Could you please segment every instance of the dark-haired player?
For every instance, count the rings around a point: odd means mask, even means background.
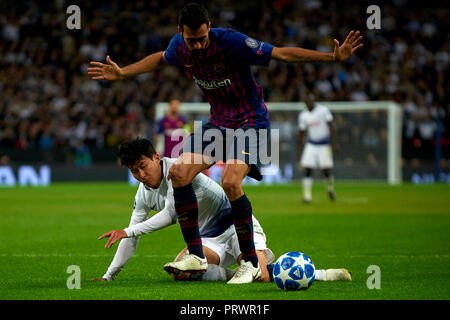
[[[334,52],[327,53],[294,47],[277,47],[254,39],[232,29],[212,28],[207,11],[203,6],[191,2],[180,11],[178,25],[178,32],[171,40],[167,49],[150,55],[138,62],[121,68],[107,56],[105,64],[98,62],[90,62],[94,66],[88,69],[88,73],[94,79],[117,80],[156,70],[168,64],[182,66],[199,86],[211,105],[211,117],[199,132],[193,134],[184,146],[182,154],[171,168],[170,177],[173,183],[175,204],[178,219],[189,250],[189,256],[182,261],[166,263],[165,269],[183,271],[193,270],[201,272],[207,270],[198,225],[198,202],[192,184],[194,177],[217,161],[222,160],[225,164],[222,180],[222,186],[231,204],[233,220],[243,258],[239,267],[241,270],[228,282],[237,284],[252,282],[260,277],[260,270],[253,240],[252,207],[242,188],[242,181],[246,175],[258,179],[262,178],[259,169],[259,159],[255,157],[253,150],[263,148],[267,141],[255,139],[247,143],[241,148],[233,148],[231,153],[225,152],[209,156],[203,155],[210,142],[202,139],[207,131],[215,130],[222,133],[223,144],[227,145],[227,129],[258,130],[269,128],[268,112],[264,102],[262,90],[255,80],[251,71],[251,65],[268,65],[271,59],[292,63],[301,62],[343,62],[362,46],[359,32],[351,31],[342,45],[334,38]]]

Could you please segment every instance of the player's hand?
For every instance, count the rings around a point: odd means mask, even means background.
[[[124,230],[113,230],[104,234],[97,239],[100,240],[106,237],[107,238],[109,238],[105,246],[105,248],[109,248],[116,242],[123,238],[127,238],[128,236]]]
[[[364,45],[360,42],[362,41],[362,36],[359,36],[360,32],[358,31],[354,32],[353,29],[347,36],[345,40],[341,46],[339,46],[339,41],[336,39],[333,40],[335,44],[334,51],[334,57],[335,61],[343,61],[350,57],[354,52],[363,46]]]
[[[107,279],[103,278],[94,278],[90,280],[93,281],[100,281],[104,282],[105,281],[109,281]]]
[[[93,80],[118,80],[124,78],[123,73],[120,67],[116,63],[112,61],[108,55],[106,59],[107,64],[99,62],[91,61],[90,64],[96,67],[91,67],[87,69],[89,75],[91,76]]]

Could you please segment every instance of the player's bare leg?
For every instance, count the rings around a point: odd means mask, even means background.
[[[327,178],[327,189],[328,195],[331,201],[334,201],[336,198],[334,190],[334,179],[328,168],[322,170],[323,175]]]
[[[178,274],[183,272],[200,273],[206,272],[208,265],[207,261],[203,253],[202,244],[198,224],[198,202],[192,185],[192,181],[195,176],[210,166],[210,162],[202,155],[191,153],[183,153],[172,166],[169,171],[169,178],[172,182],[174,192],[175,208],[184,239],[188,247],[189,253],[184,255],[177,261],[167,263],[164,267],[165,271],[172,274]]]
[[[191,183],[196,175],[210,167],[212,163],[211,159],[200,154],[189,153],[187,152],[180,155],[180,156],[172,166],[169,171],[169,176],[167,176],[171,179],[173,187],[181,187]]]
[[[303,184],[303,202],[306,203],[310,203],[312,199],[312,187],[313,181],[312,174],[313,170],[310,168],[305,168],[305,175],[303,179],[302,186]]]
[[[247,198],[242,188],[242,181],[250,170],[250,166],[241,160],[231,159],[225,163],[224,171],[222,177],[222,186],[230,202],[232,209],[233,221],[235,226],[240,248],[243,258],[234,277],[227,283],[234,284],[249,283],[259,279],[261,272],[258,263],[258,258],[256,254],[253,238],[252,208],[250,202]]]

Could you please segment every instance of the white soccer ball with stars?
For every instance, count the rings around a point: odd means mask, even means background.
[[[315,268],[314,264],[310,258],[304,254],[299,252],[289,252],[279,257],[274,266],[273,271],[273,275],[274,281],[279,288],[283,290],[305,290],[311,286],[315,278]]]

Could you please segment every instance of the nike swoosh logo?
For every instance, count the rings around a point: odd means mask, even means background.
[[[246,152],[243,150],[241,151],[243,155],[251,155],[251,154]]]
[[[184,67],[189,68],[193,66],[192,64],[190,65],[184,65]]]

